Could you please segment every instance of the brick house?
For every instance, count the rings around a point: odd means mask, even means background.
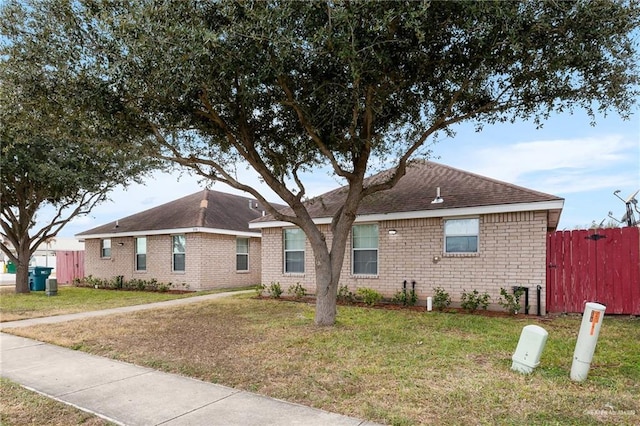
[[[122,275],[126,281],[135,278],[147,280],[154,278],[160,282],[170,283],[181,289],[184,282],[192,290],[200,290],[254,285],[261,283],[261,235],[259,231],[249,229],[248,222],[263,215],[263,210],[256,200],[216,191],[204,190],[156,207],[80,233],[75,237],[85,241],[85,274],[107,279]]]
[[[536,289],[540,286],[541,294],[540,311],[544,313],[546,270],[546,234],[557,227],[564,200],[558,197],[517,186],[428,161],[418,161],[408,167],[406,174],[394,188],[368,197],[362,201],[349,239],[340,285],[347,285],[351,291],[364,287],[375,289],[390,299],[401,289],[405,279],[410,287],[413,281],[420,301],[434,295],[434,287],[441,287],[450,294],[455,306],[460,300],[462,291],[487,292],[491,297],[491,309],[499,309],[500,288],[524,287],[529,289],[531,314],[537,311]],[[262,230],[262,283],[279,282],[284,289],[295,283],[303,284],[311,294],[315,292],[315,277],[313,252],[303,233],[289,223],[276,221],[270,215],[253,220],[249,228]],[[330,219],[342,204],[346,191],[343,187],[310,200],[308,207],[313,218],[331,242]],[[367,179],[379,179],[387,171]]]

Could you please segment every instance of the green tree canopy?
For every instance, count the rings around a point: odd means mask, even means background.
[[[247,191],[265,203],[257,190],[244,184],[235,169],[239,160],[248,163],[291,208],[292,214],[270,211],[276,219],[290,222],[303,229],[314,251],[317,282],[316,324],[327,325],[335,321],[335,299],[348,236],[361,198],[392,187],[404,174],[409,161],[424,153],[425,143],[438,132],[447,132],[451,124],[470,120],[480,128],[486,123],[532,119],[541,124],[552,112],[585,108],[592,116],[612,110],[626,116],[637,94],[637,53],[631,34],[639,25],[639,4],[631,1],[562,1],[491,2],[469,1],[393,2],[150,1],[121,2],[80,0],[67,2],[54,1],[16,2],[4,9],[4,17],[25,16],[12,30],[24,56],[39,51],[54,74],[69,69],[90,76],[93,84],[106,84],[129,120],[154,132],[156,155],[187,167],[204,176]],[[303,201],[307,191],[299,173],[327,165],[349,188],[344,207],[333,217],[331,247],[308,214]],[[367,185],[363,182],[376,159],[396,167],[386,180]],[[106,108],[97,101],[91,110],[100,115]]]
[[[0,248],[17,266],[16,292],[28,292],[28,267],[31,256],[40,245],[54,236],[73,218],[90,212],[95,205],[105,200],[109,191],[118,185],[140,180],[145,172],[158,165],[159,161],[141,151],[140,142],[145,140],[144,131],[136,131],[135,126],[123,126],[127,118],[114,108],[110,114],[97,115],[87,105],[97,100],[106,106],[114,94],[105,86],[103,92],[98,92],[96,84],[89,84],[85,77],[72,73],[50,73],[49,64],[33,51],[23,57],[24,46],[9,38],[4,38],[0,58],[0,217],[1,235]],[[53,217],[36,228],[36,216],[46,206],[51,206],[54,212]]]

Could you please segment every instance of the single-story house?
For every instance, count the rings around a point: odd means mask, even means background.
[[[349,240],[340,282],[352,291],[362,287],[374,289],[391,299],[401,289],[406,280],[409,290],[413,282],[419,299],[423,301],[434,294],[434,288],[439,287],[448,292],[453,301],[459,303],[463,292],[476,290],[490,294],[492,309],[501,309],[498,303],[501,286],[511,292],[513,286],[529,288],[531,314],[537,311],[536,289],[541,289],[540,310],[544,313],[546,274],[546,232],[556,229],[564,202],[562,198],[485,177],[429,161],[415,161],[407,169],[407,173],[394,188],[370,196],[362,200]],[[262,231],[262,283],[279,282],[283,289],[300,282],[311,293],[315,293],[314,257],[309,243],[302,232],[291,224],[267,216],[254,219],[249,228]],[[331,241],[330,226],[332,216],[343,203],[347,188],[342,187],[310,200],[308,206],[311,216],[325,234],[327,241]],[[380,179],[389,170],[366,180]]]
[[[133,278],[170,283],[179,288],[184,284],[191,290],[198,290],[255,285],[261,283],[261,235],[259,231],[249,229],[248,225],[250,221],[263,215],[264,209],[255,199],[205,189],[196,193],[89,230],[75,236],[85,242],[85,276],[108,279],[121,275],[127,281]]]

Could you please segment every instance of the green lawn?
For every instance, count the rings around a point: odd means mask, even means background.
[[[397,425],[437,424],[590,425],[640,425],[640,319],[605,317],[589,377],[584,383],[574,383],[568,378],[580,320],[578,316],[542,320],[534,318],[495,318],[457,313],[396,311],[340,306],[336,327],[320,328],[313,325],[313,305],[254,299],[247,295],[174,308],[11,330],[14,333],[109,357],[218,383],[373,421]],[[511,360],[523,326],[538,323],[550,333],[540,364],[533,374],[526,376],[510,370]]]
[[[15,294],[13,287],[5,287],[0,289],[0,322],[74,313],[156,302],[185,297],[207,294],[207,292],[194,292],[183,294],[131,291],[99,290],[88,288],[79,288],[71,286],[59,286],[57,296],[46,296],[45,291],[36,291],[25,294]]]

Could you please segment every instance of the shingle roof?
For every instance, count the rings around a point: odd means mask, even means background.
[[[392,189],[373,194],[363,199],[357,211],[358,215],[384,214],[419,211],[434,211],[448,209],[555,201],[562,201],[562,198],[482,176],[430,161],[415,161],[408,166],[406,173]],[[343,204],[348,187],[342,187],[314,198],[306,204],[312,218],[321,218],[332,217]],[[382,179],[393,171],[390,169],[365,179],[365,185]],[[432,204],[438,187],[444,202]],[[271,215],[254,220],[254,222],[267,222],[275,220]],[[288,209],[282,212],[290,214],[292,210]]]
[[[77,234],[77,236],[84,236],[102,234],[123,234],[142,231],[153,231],[192,228],[205,228],[244,232],[256,232],[248,228],[248,223],[252,220],[262,216],[263,207],[254,199],[206,189],[198,192],[141,212]],[[284,207],[279,205],[275,207]]]

